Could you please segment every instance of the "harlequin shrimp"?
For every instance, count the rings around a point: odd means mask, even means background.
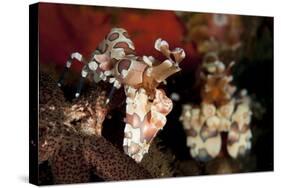
[[[155,49],[162,53],[167,59],[161,62],[150,56],[136,56],[135,47],[126,30],[121,28],[113,28],[92,54],[89,61],[85,60],[83,56],[77,52],[72,53],[69,59],[66,63],[64,70],[59,80],[58,84],[60,87],[63,83],[65,74],[70,67],[74,59],[79,61],[84,64],[81,72],[81,76],[75,96],[79,97],[85,79],[91,71],[94,75],[94,81],[99,83],[100,79],[113,85],[106,101],[106,105],[110,102],[116,89],[118,89],[124,86],[126,97],[126,102],[125,135],[123,143],[125,153],[130,156],[138,162],[140,162],[144,154],[148,152],[149,145],[159,130],[162,129],[166,122],[166,116],[172,109],[173,103],[166,95],[164,91],[157,88],[165,79],[181,70],[178,65],[185,57],[185,53],[183,49],[177,48],[170,50],[169,45],[166,41],[159,38],[155,42]]]
[[[234,63],[235,62],[230,63],[227,68],[224,63],[220,61],[214,53],[209,53],[204,60],[200,70],[201,99],[202,103],[198,106],[191,104],[187,104],[183,106],[183,111],[180,119],[182,122],[187,135],[187,146],[190,147],[190,152],[191,156],[201,161],[207,161],[218,156],[221,150],[222,144],[221,132],[227,132],[227,141],[226,148],[229,155],[233,158],[245,155],[251,148],[251,140],[252,135],[250,127],[251,117],[252,113],[250,107],[250,99],[247,95],[247,91],[242,89],[236,97],[234,94],[237,88],[230,83],[233,79],[230,70]]]

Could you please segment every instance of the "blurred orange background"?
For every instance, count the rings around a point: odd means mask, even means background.
[[[39,21],[40,63],[52,63],[62,68],[71,53],[77,51],[81,53],[88,58],[112,27],[121,27],[127,30],[136,47],[136,51],[138,55],[152,55],[160,59],[159,54],[154,48],[154,43],[157,38],[162,38],[168,41],[171,47],[181,47],[186,49],[188,56],[183,64],[188,64],[188,58],[196,57],[196,51],[190,43],[184,42],[184,37],[186,30],[184,26],[180,21],[174,11],[148,10],[121,8],[117,8],[90,6],[40,3],[39,8]],[[73,67],[78,71],[82,67],[76,62]]]

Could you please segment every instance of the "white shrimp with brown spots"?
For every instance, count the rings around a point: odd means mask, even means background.
[[[170,51],[168,42],[159,38],[155,42],[155,49],[162,53],[167,58],[163,61],[157,61],[153,56],[136,56],[134,45],[126,30],[121,28],[113,28],[92,54],[90,61],[86,62],[82,55],[76,52],[72,54],[66,64],[66,69],[70,68],[73,58],[85,64],[81,72],[81,77],[76,94],[77,98],[80,94],[84,79],[88,76],[91,71],[94,75],[94,81],[98,82],[101,80],[114,84],[105,103],[108,104],[113,96],[115,90],[123,86],[127,97],[125,137],[123,144],[125,152],[139,163],[143,156],[148,151],[149,145],[159,130],[162,129],[166,122],[166,117],[172,108],[172,103],[163,90],[156,88],[170,76],[181,70],[178,65],[185,57],[184,49],[176,48]],[[61,77],[58,84],[62,86],[65,71]]]

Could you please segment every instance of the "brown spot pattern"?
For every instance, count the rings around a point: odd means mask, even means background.
[[[116,43],[113,47],[114,48],[123,48],[125,52],[126,55],[135,55],[135,51],[129,47],[129,44],[125,42],[120,42]]]
[[[113,41],[117,39],[119,37],[119,33],[112,33],[108,38],[109,41]]]
[[[123,36],[124,36],[129,39],[130,38],[127,32],[123,32]]]
[[[215,137],[218,135],[218,131],[216,130],[210,130],[210,129],[206,124],[206,122],[203,127],[202,127],[200,131],[200,135],[201,139],[205,142],[206,140],[210,138]]]
[[[131,61],[127,59],[122,59],[124,60],[119,61],[118,66],[118,71],[121,75],[122,70],[128,70],[131,64]]]
[[[187,136],[196,137],[197,136],[197,132],[192,128],[190,130],[189,128],[186,132]]]
[[[129,47],[128,43],[124,42],[119,42],[115,44],[113,48],[125,48],[123,49],[128,48],[129,48]]]

